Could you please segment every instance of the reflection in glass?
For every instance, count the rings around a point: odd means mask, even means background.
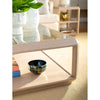
[[[27,30],[29,31],[25,30],[23,36],[25,37],[23,38],[25,42],[26,40],[28,43],[31,42],[35,42],[40,41],[40,35],[38,29],[39,28],[33,28],[29,30]]]
[[[23,39],[23,34],[18,34],[20,35],[13,36],[13,39],[16,41],[14,42],[21,43],[26,43]]]
[[[57,31],[50,29],[49,29],[46,27],[42,25],[38,25],[40,26],[37,28],[28,28],[30,29],[26,28],[28,29],[24,28],[23,35],[13,36],[14,41],[16,41],[16,43],[29,43],[33,42],[46,41],[54,40],[63,39],[68,39],[72,38],[72,37]]]

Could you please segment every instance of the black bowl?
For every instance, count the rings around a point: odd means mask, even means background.
[[[46,68],[46,61],[42,60],[33,60],[29,62],[28,61],[29,66],[29,70],[35,73],[39,74],[43,72]]]

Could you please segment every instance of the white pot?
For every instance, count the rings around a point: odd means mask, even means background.
[[[27,29],[32,28],[37,28],[39,24],[39,13],[38,9],[35,9],[31,8],[27,13],[27,21],[25,26],[24,24],[24,28],[29,28]]]
[[[39,22],[39,10],[38,9],[34,9],[32,8],[28,10],[27,15],[27,21],[25,26],[24,24],[24,28],[27,29],[28,28],[29,29],[38,28]],[[37,0],[32,1],[36,3],[37,3]]]
[[[39,19],[39,10],[37,9],[33,9],[31,8],[27,13],[27,21],[25,25],[24,24],[24,29],[27,33],[28,31],[29,42],[31,39],[31,43],[32,42],[40,41],[40,35],[38,31]]]
[[[13,13],[13,35],[18,35],[23,34],[23,25],[26,24],[26,12],[24,13]]]

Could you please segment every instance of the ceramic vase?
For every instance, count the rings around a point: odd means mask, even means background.
[[[19,35],[23,34],[23,25],[26,24],[26,14],[28,13],[24,12],[26,13],[13,13],[13,33],[12,31],[13,35]]]
[[[24,26],[25,31],[27,31],[28,32],[30,30],[32,30],[31,33],[29,32],[29,35],[30,33],[32,37],[30,38],[33,38],[34,41],[40,41],[40,35],[38,31],[39,19],[39,10],[38,9],[34,9],[33,8],[29,9],[29,11],[27,13],[27,21],[25,25]],[[34,0],[34,2],[37,2],[37,0]]]
[[[24,26],[25,33],[26,32],[30,33],[28,35],[32,36],[31,37],[30,36],[31,40],[34,40],[31,42],[40,41],[40,35],[38,31],[39,19],[39,13],[38,9],[33,9],[31,8],[27,13],[27,21],[25,25]]]
[[[27,13],[27,21],[25,26],[23,27],[27,29],[38,28],[39,22],[39,13],[38,9],[35,9],[31,8]]]

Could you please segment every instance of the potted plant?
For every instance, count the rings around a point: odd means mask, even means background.
[[[43,4],[39,2],[33,2],[36,0],[12,0],[12,4],[13,18],[13,35],[18,35],[23,33],[23,26],[26,22],[26,17],[27,11],[31,9],[32,7],[32,9],[36,9],[40,8]]]

